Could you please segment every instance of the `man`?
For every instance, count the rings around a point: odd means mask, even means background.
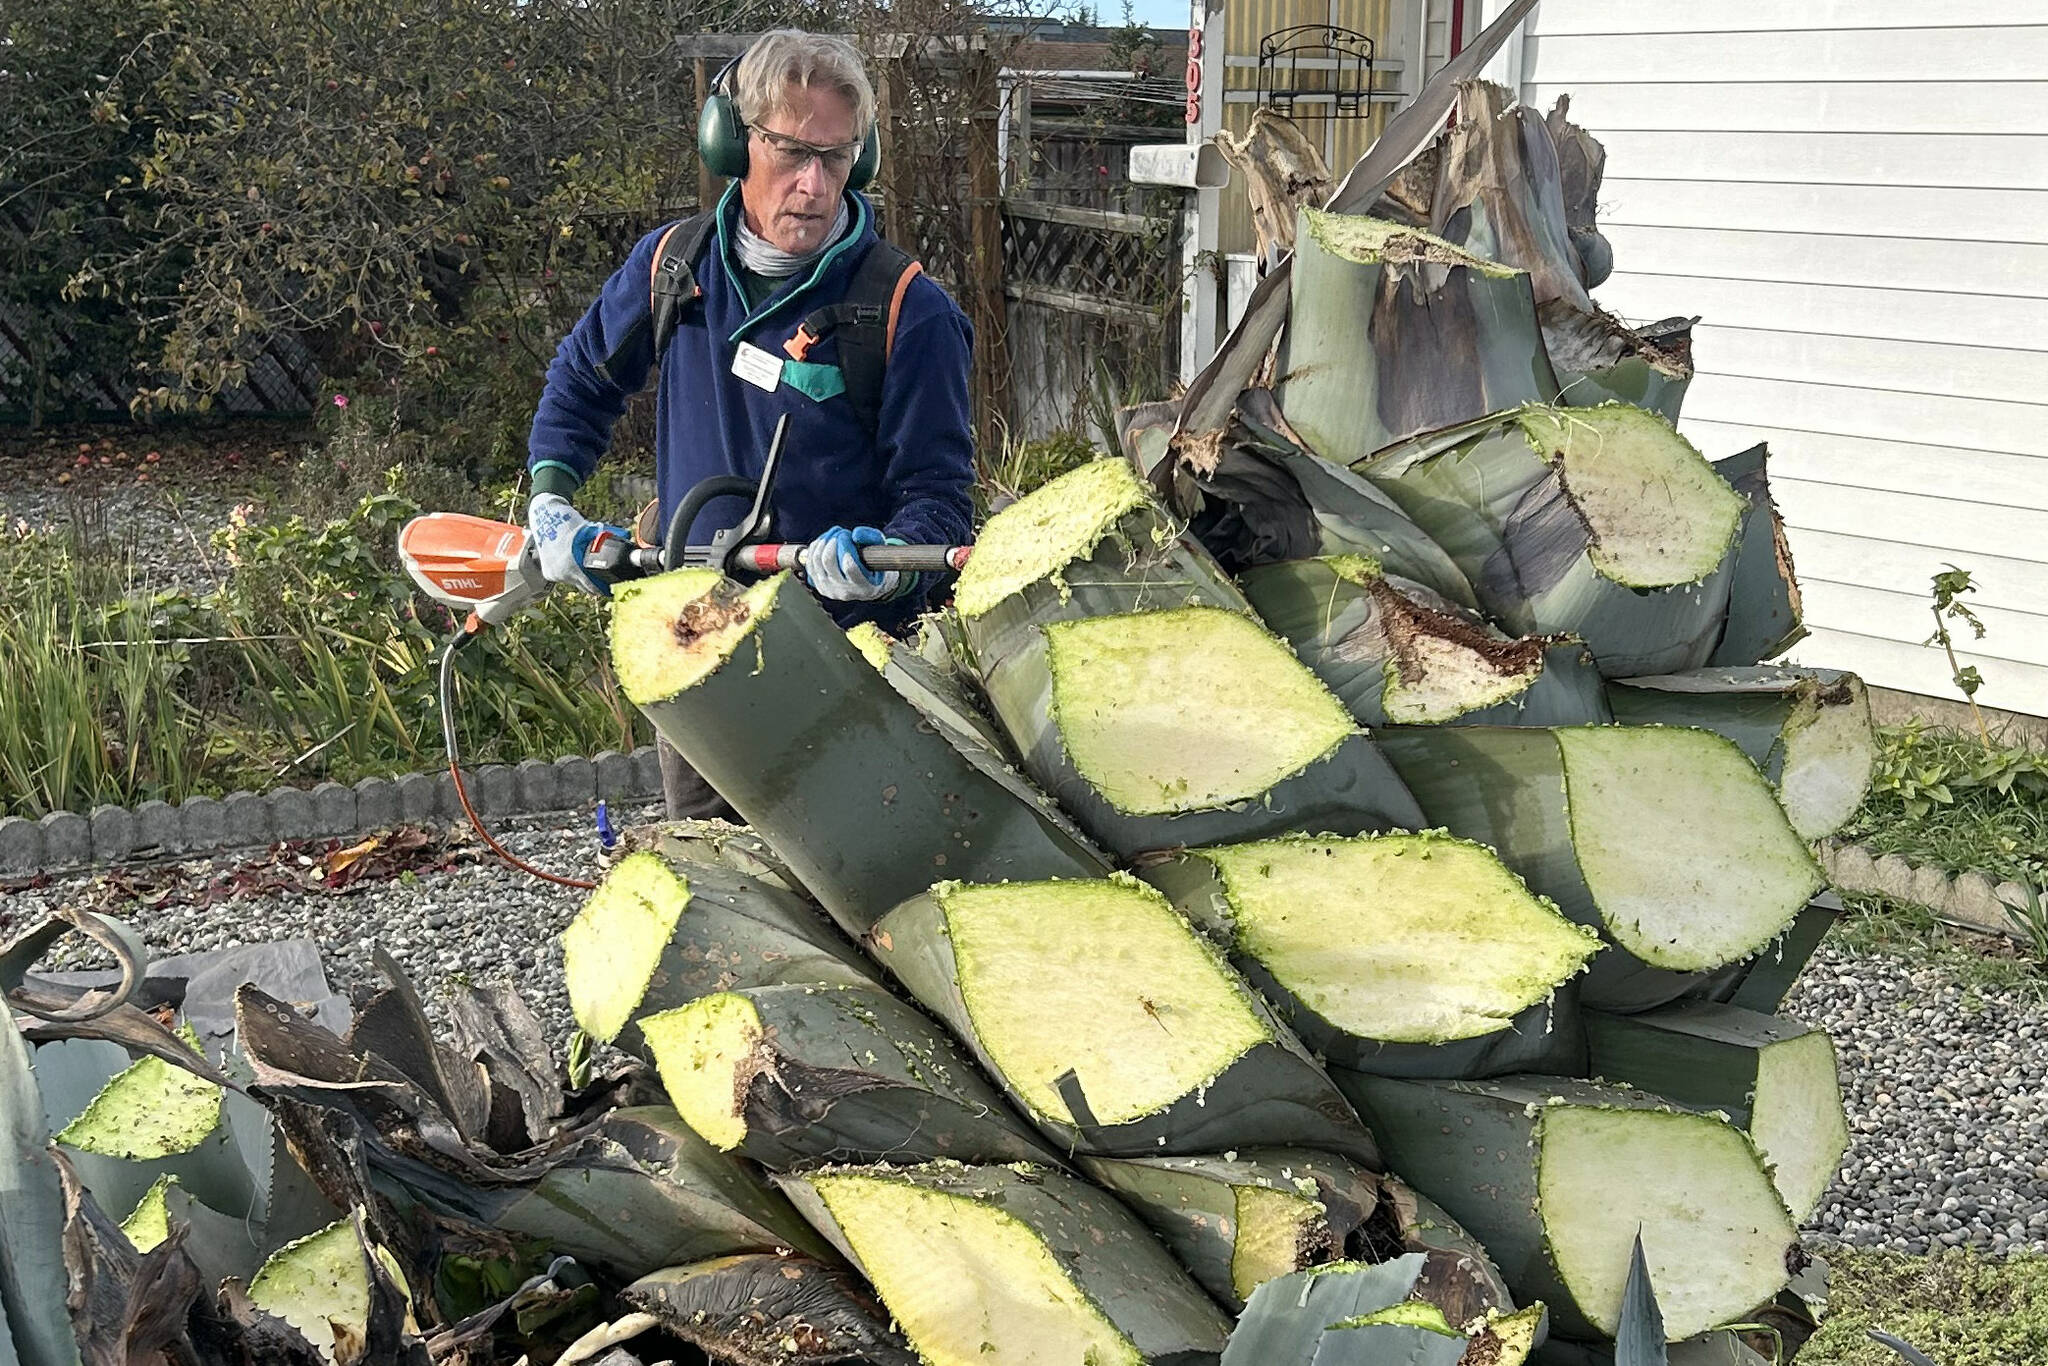
[[[557,350],[536,412],[530,440],[531,526],[545,577],[601,595],[609,590],[581,570],[581,551],[599,531],[569,501],[601,456],[630,395],[657,379],[656,465],[661,527],[692,485],[714,474],[759,478],[778,418],[789,416],[773,507],[776,538],[804,543],[804,577],[842,627],[866,621],[898,631],[923,608],[930,576],[866,570],[856,547],[880,543],[957,544],[969,538],[971,509],[970,327],[946,291],[910,266],[888,296],[889,336],[876,394],[858,387],[864,363],[870,385],[880,345],[806,331],[805,321],[845,299],[878,241],[871,205],[848,183],[857,165],[871,175],[876,101],[857,52],[839,38],[782,30],[762,35],[739,62],[728,105],[707,98],[705,118],[737,116],[731,160],[745,169],[720,200],[688,270],[702,296],[685,300],[658,367],[650,284],[697,220],[644,237]],[[664,785],[671,817],[724,813],[716,793],[663,744]],[[711,502],[688,535],[699,545],[745,513],[743,499]],[[878,263],[908,260],[884,245]]]

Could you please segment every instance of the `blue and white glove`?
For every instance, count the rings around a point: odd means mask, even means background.
[[[528,530],[534,541],[543,577],[553,583],[566,583],[594,596],[611,597],[610,585],[586,572],[582,562],[594,542],[607,533],[628,539],[627,533],[621,528],[591,521],[580,514],[560,493],[535,494],[529,503]]]
[[[904,543],[885,536],[879,529],[863,526],[849,529],[834,526],[811,542],[800,555],[803,572],[812,589],[822,598],[846,602],[878,601],[892,598],[907,590],[913,576],[897,571],[877,571],[866,568],[859,559],[859,547]]]

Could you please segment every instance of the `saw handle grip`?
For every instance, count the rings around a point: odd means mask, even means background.
[[[971,553],[971,546],[881,544],[860,548],[861,563],[870,570],[916,572],[957,570],[965,565]],[[766,543],[741,546],[733,555],[737,567],[762,575],[800,567],[805,545],[796,543]]]

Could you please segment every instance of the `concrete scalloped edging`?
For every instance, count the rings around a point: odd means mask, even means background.
[[[196,797],[174,804],[152,800],[131,808],[105,804],[88,813],[52,812],[37,820],[0,817],[0,878],[17,878],[163,856],[194,856],[308,838],[341,838],[377,832],[402,823],[453,822],[465,819],[447,771],[361,780],[351,787],[328,781],[310,788],[280,787],[263,794],[241,791],[222,798]],[[654,746],[643,746],[628,754],[608,750],[591,757],[564,756],[552,762],[530,758],[515,765],[487,764],[464,770],[471,803],[487,818],[577,809],[601,800],[643,800],[661,794],[659,761]]]
[[[2025,906],[2027,889],[2017,882],[1995,883],[1982,872],[1953,873],[1936,865],[1916,865],[1899,854],[1875,855],[1862,845],[1825,842],[1817,850],[1831,882],[1838,892],[1873,894],[1922,907],[1943,920],[1976,931],[2016,939],[2020,937],[2006,915],[2006,906]]]

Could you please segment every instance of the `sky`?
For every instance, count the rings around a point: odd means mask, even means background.
[[[1185,29],[1189,24],[1190,7],[1186,0],[1132,0],[1133,17],[1136,22],[1151,27],[1175,29]],[[1121,5],[1101,4],[1100,11],[1104,23],[1120,22]]]

